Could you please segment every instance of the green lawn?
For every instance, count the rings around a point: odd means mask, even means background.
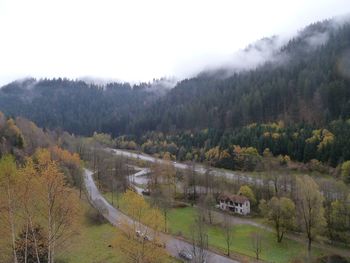
[[[252,246],[251,233],[259,231],[262,235],[262,252],[261,256],[265,261],[272,262],[290,262],[293,258],[306,256],[306,244],[304,245],[297,242],[285,238],[281,244],[277,244],[274,233],[269,232],[253,226],[247,225],[235,225],[233,231],[232,252],[253,257],[255,256]],[[173,209],[169,214],[169,226],[171,233],[175,235],[182,234],[184,237],[189,238],[194,220],[193,219],[195,215],[195,209],[191,207],[181,208]],[[226,245],[223,232],[219,226],[208,226],[209,245],[226,252]],[[321,251],[317,249],[313,249],[314,255],[318,256],[322,255]]]
[[[262,236],[262,252],[261,257],[264,261],[280,263],[290,262],[296,258],[305,258],[307,252],[306,247],[306,243],[304,244],[285,238],[283,240],[280,244],[276,242],[275,233],[253,226],[240,224],[234,226],[233,235],[233,239],[230,251],[243,256],[255,257],[254,251],[252,247],[252,241],[251,234],[254,232],[260,232]],[[185,208],[176,208],[171,210],[168,215],[168,227],[171,234],[181,236],[187,239],[191,239],[191,232],[193,227],[196,210],[192,207],[187,207]],[[217,225],[208,226],[209,245],[214,248],[226,253],[226,243],[222,229]],[[317,257],[324,255],[320,249],[313,248],[313,256]],[[111,193],[104,193],[104,196],[110,203],[111,199]]]
[[[98,224],[91,222],[86,215],[87,212],[93,210],[86,201],[81,201],[82,210],[83,210],[80,216],[79,221],[80,228],[77,234],[70,239],[65,245],[65,248],[57,255],[56,260],[57,263],[124,263],[125,261],[119,251],[109,245],[113,245],[113,241],[116,235],[120,234],[120,230],[114,227],[109,223],[105,222],[105,223]],[[169,257],[167,263],[174,263],[179,262],[176,258]],[[104,195],[108,201],[111,201],[111,193]]]
[[[83,211],[80,220],[80,228],[75,236],[73,236],[65,246],[65,249],[60,252],[57,256],[56,262],[61,263],[65,262],[74,263],[105,263],[109,262],[118,263],[123,263],[121,255],[116,249],[109,247],[113,242],[114,237],[117,235],[118,231],[116,228],[107,223],[98,224],[90,222],[84,213],[89,209],[89,204],[82,202]]]

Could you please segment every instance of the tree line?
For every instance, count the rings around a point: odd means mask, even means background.
[[[306,165],[295,164],[295,169],[299,168],[304,171],[316,171],[320,173],[331,174],[336,177],[342,177],[345,181],[349,181],[349,174],[340,172],[341,168],[350,158],[350,121],[337,120],[322,128],[318,129],[312,126],[305,124],[287,126],[282,122],[259,124],[255,123],[229,131],[218,131],[214,129],[206,129],[193,132],[175,132],[171,133],[151,132],[145,134],[139,138],[134,136],[121,136],[115,139],[115,147],[131,150],[140,150],[148,154],[162,158],[165,154],[169,154],[173,160],[184,161],[193,161],[207,163],[215,167],[245,171],[264,170],[265,157],[270,154],[280,161],[281,165],[287,167],[290,161],[306,163]]]
[[[205,256],[205,251],[208,247],[208,225],[217,224],[216,218],[218,212],[215,206],[221,193],[242,194],[250,200],[253,215],[265,218],[268,224],[274,229],[277,243],[281,243],[286,236],[298,233],[303,234],[307,243],[308,252],[312,250],[312,243],[321,236],[332,243],[342,243],[348,246],[350,241],[349,208],[350,195],[348,186],[342,181],[323,176],[311,176],[294,173],[283,166],[291,162],[286,159],[282,160],[274,157],[271,152],[265,150],[262,155],[264,159],[264,173],[256,174],[248,183],[239,176],[234,178],[228,178],[223,175],[214,177],[211,166],[207,165],[203,174],[195,173],[196,163],[192,161],[185,170],[176,170],[171,162],[172,156],[169,151],[163,154],[163,163],[157,162],[148,164],[140,160],[134,160],[116,156],[103,149],[103,145],[113,146],[115,142],[110,135],[96,134],[89,138],[84,138],[67,135],[61,137],[63,143],[70,141],[71,146],[85,149],[83,154],[91,167],[96,173],[95,178],[100,190],[110,194],[111,202],[125,210],[122,199],[126,191],[129,202],[137,195],[133,186],[131,174],[135,173],[134,166],[148,167],[151,171],[147,184],[142,186],[147,197],[148,203],[145,207],[157,209],[159,214],[157,218],[159,226],[158,230],[168,232],[169,213],[172,209],[191,205],[198,208],[194,222],[191,240],[194,245],[195,252],[200,258]],[[224,235],[228,256],[232,248],[233,230],[234,226],[230,223],[230,215],[223,214],[219,225]],[[256,255],[259,259],[264,242],[259,233],[252,233],[252,241]],[[350,173],[349,165],[346,161],[340,173]],[[311,131],[311,136],[320,133]],[[127,249],[124,253],[131,253]],[[131,234],[129,238],[135,238]],[[128,213],[138,213],[132,211]]]
[[[102,86],[65,79],[31,79],[10,83],[0,90],[0,107],[7,115],[28,117],[42,127],[51,129],[60,128],[71,133],[91,136],[95,131],[108,133],[115,137],[122,135],[133,136],[138,143],[146,143],[142,136],[146,133],[161,132],[168,136],[179,136],[182,142],[175,141],[179,148],[180,159],[195,158],[198,152],[190,152],[190,148],[201,148],[206,143],[205,150],[218,146],[225,151],[233,145],[256,148],[260,155],[266,147],[275,155],[287,155],[294,160],[305,162],[315,159],[333,166],[349,159],[349,132],[350,102],[349,79],[346,73],[346,50],[350,45],[350,25],[346,23],[336,26],[330,21],[323,21],[309,26],[279,50],[278,55],[285,58],[282,62],[268,62],[252,70],[225,75],[220,71],[206,72],[180,82],[173,89],[169,90],[159,87],[154,89],[154,83],[142,83],[138,85],[131,85],[127,83],[112,83]],[[329,40],[319,45],[310,46],[308,39],[316,34],[326,34]],[[281,132],[265,125],[282,121],[284,126]],[[313,132],[318,130],[328,133],[316,135],[312,140]],[[245,128],[256,123],[256,127]],[[202,132],[208,130],[208,135]]]

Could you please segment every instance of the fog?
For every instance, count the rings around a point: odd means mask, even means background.
[[[0,85],[16,79],[25,77],[48,78],[57,77],[78,78],[101,83],[111,80],[135,82],[144,81],[166,77],[177,80],[192,76],[204,70],[221,67],[227,67],[233,70],[245,69],[255,67],[268,60],[280,61],[284,58],[277,55],[279,48],[308,24],[336,16],[338,22],[344,20],[343,15],[350,12],[350,6],[347,0],[309,0],[279,1],[275,0],[261,1],[203,1],[163,1],[159,0],[143,1],[114,1],[102,0],[98,1],[68,0],[55,1],[49,0],[0,0],[0,32],[1,36],[0,49]],[[308,38],[308,45],[312,47],[326,42],[328,38],[327,32],[321,32]]]

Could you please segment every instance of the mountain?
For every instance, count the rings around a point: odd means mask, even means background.
[[[118,132],[123,133],[127,132],[126,128],[128,127],[129,119],[141,112],[143,108],[152,103],[162,93],[157,90],[161,87],[146,83],[131,86],[129,83],[111,83],[104,85],[88,84],[82,81],[74,81],[66,79],[45,79],[41,80],[29,79],[16,81],[1,88],[0,93],[0,107],[7,115],[18,116],[23,116],[31,119],[36,122],[39,126],[52,129],[57,128],[61,128],[75,134],[88,135],[96,131],[116,134],[116,127],[118,127]]]
[[[224,78],[222,69],[217,71],[204,73],[194,78],[184,80],[141,115],[136,125],[140,130],[151,130],[158,129],[164,131],[210,128],[229,129],[243,126],[255,122],[266,122],[282,120],[286,123],[297,123],[304,122],[317,125],[322,125],[337,118],[350,118],[350,97],[349,64],[345,64],[350,60],[350,25],[346,23],[341,25],[336,25],[331,21],[325,21],[311,25],[303,30],[298,36],[292,39],[277,52],[272,59],[255,69],[238,72],[233,72],[231,76]]]
[[[95,131],[109,133],[115,136],[126,134],[133,135],[140,144],[144,142],[150,132],[160,132],[181,137],[188,132],[197,134],[199,139],[190,143],[188,139],[179,139],[175,142],[186,149],[189,153],[194,145],[204,152],[217,145],[228,149],[233,144],[256,147],[261,155],[265,147],[272,148],[272,154],[288,154],[296,160],[305,161],[315,158],[335,165],[340,161],[350,158],[350,153],[345,149],[347,140],[343,135],[348,129],[346,120],[350,118],[350,22],[339,23],[333,19],[309,25],[283,45],[277,43],[278,37],[265,38],[249,46],[243,50],[240,57],[250,59],[254,54],[265,58],[252,67],[237,67],[237,62],[199,73],[196,77],[183,80],[173,87],[172,82],[163,80],[135,85],[124,83],[112,83],[101,85],[64,79],[42,80],[29,79],[10,83],[0,89],[0,109],[7,115],[28,117],[42,127],[60,128],[76,134],[89,135]],[[281,121],[285,130],[286,138],[277,146],[270,143],[261,143],[262,132],[273,132],[261,124]],[[337,148],[328,148],[321,153],[317,152],[317,144],[310,146],[306,141],[316,134],[322,134],[317,137],[320,141],[329,130],[336,138]],[[242,132],[247,132],[246,126],[257,122],[256,130],[250,132],[249,138]],[[295,144],[294,133],[303,134],[298,146],[289,146]],[[200,132],[208,129],[209,133],[205,136]],[[334,121],[339,121],[344,124],[334,125]],[[242,61],[242,65],[247,65],[246,61]]]

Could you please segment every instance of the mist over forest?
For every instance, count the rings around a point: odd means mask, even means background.
[[[238,1],[193,0],[189,1],[137,0],[122,1],[44,0],[0,0],[0,175],[0,263],[169,263],[173,262],[212,263],[272,262],[279,263],[350,263],[350,20],[348,0]]]
[[[176,82],[172,79],[161,79],[148,83],[131,84],[122,82],[98,83],[91,81],[60,79],[25,79],[16,81],[2,87],[0,93],[0,109],[9,116],[24,116],[36,122],[39,126],[49,129],[60,128],[76,135],[91,135],[95,132],[109,133],[115,137],[126,135],[136,141],[141,145],[147,141],[147,134],[162,132],[169,136],[182,137],[189,133],[194,133],[196,137],[206,136],[195,143],[196,147],[206,151],[216,146],[226,149],[232,144],[256,147],[261,154],[268,145],[275,155],[287,154],[296,160],[306,162],[314,158],[333,165],[350,158],[347,136],[350,107],[349,75],[350,25],[346,20],[326,20],[307,26],[294,37],[283,44],[278,41],[278,37],[265,38],[249,46],[238,54],[233,63],[197,73],[197,76]],[[335,142],[331,144],[321,154],[317,149],[317,143],[312,146],[305,142],[318,129],[327,129],[336,137]],[[267,128],[260,128],[244,136],[238,135],[249,125],[254,124],[261,125],[282,122],[282,137],[275,141],[263,136]],[[290,146],[295,132],[304,132],[297,150]],[[175,140],[179,147],[175,154],[179,155],[179,149],[183,146],[191,153],[192,144],[184,145],[180,138]],[[207,129],[216,136],[201,134]]]

